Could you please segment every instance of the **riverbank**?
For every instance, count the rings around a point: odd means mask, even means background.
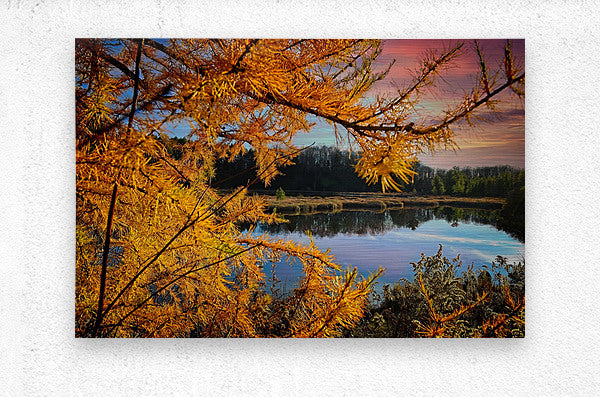
[[[286,196],[283,200],[279,200],[273,195],[265,195],[268,212],[275,211],[279,213],[294,214],[320,212],[327,212],[347,210],[361,210],[382,211],[388,209],[433,207],[445,206],[463,208],[501,209],[505,202],[505,198],[495,198],[491,197],[481,198],[476,198],[441,196],[420,197],[389,193],[339,193],[334,195],[322,196],[312,195],[306,196],[302,195]]]

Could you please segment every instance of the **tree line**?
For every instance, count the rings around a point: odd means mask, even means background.
[[[355,174],[355,166],[361,154],[332,147],[322,146],[320,147],[310,147],[302,151],[294,160],[295,164],[282,169],[280,174],[274,178],[269,188],[274,190],[280,188],[289,193],[310,191],[315,192],[379,192],[382,188],[376,184],[369,185]],[[464,197],[507,197],[515,190],[525,186],[525,171],[509,166],[469,167],[463,168],[455,167],[449,170],[431,168],[417,161],[412,168],[415,174],[410,182],[400,184],[403,192],[418,195],[448,195]],[[217,161],[215,183],[218,188],[232,188],[243,185],[255,178],[254,161],[254,152],[250,150],[230,161],[222,160]]]
[[[294,160],[294,164],[281,169],[280,174],[275,177],[268,188],[273,190],[281,188],[286,192],[305,191],[313,191],[317,192],[332,191],[378,192],[382,189],[376,185],[368,185],[357,175],[354,167],[359,159],[359,154],[340,150],[333,147],[323,146],[319,147],[310,147],[300,152]],[[250,150],[238,156],[232,162],[221,159],[217,161],[216,168],[215,186],[219,188],[233,188],[242,185],[255,178],[256,172],[255,167],[254,150]],[[262,186],[254,186],[256,190]]]

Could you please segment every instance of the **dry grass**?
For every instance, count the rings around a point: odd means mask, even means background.
[[[337,195],[327,196],[288,196],[283,200],[277,201],[275,196],[265,195],[269,212],[274,210],[278,213],[294,214],[299,213],[332,212],[347,210],[377,210],[382,211],[388,209],[419,207],[431,207],[446,206],[470,208],[500,209],[506,200],[502,198],[465,198],[445,196],[417,197],[386,193],[342,193]]]

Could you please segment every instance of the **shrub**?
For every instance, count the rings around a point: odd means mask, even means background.
[[[441,244],[437,254],[428,257],[423,254],[418,262],[412,263],[414,275],[412,280],[404,279],[392,285],[383,285],[383,296],[375,295],[370,310],[360,324],[346,336],[365,337],[524,337],[524,263],[508,264],[506,258],[499,256],[493,261],[490,268],[484,267],[475,271],[471,265],[464,272],[459,273],[462,263],[459,257],[451,260],[443,256]]]
[[[280,187],[279,187],[276,192],[276,199],[277,201],[281,201],[285,200],[286,196],[284,190]]]

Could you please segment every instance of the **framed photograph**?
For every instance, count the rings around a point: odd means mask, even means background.
[[[324,338],[331,337],[364,338],[520,338],[525,336],[525,43],[524,39],[446,40],[277,39],[86,39],[75,39],[76,161],[76,264],[75,335],[80,338]]]

